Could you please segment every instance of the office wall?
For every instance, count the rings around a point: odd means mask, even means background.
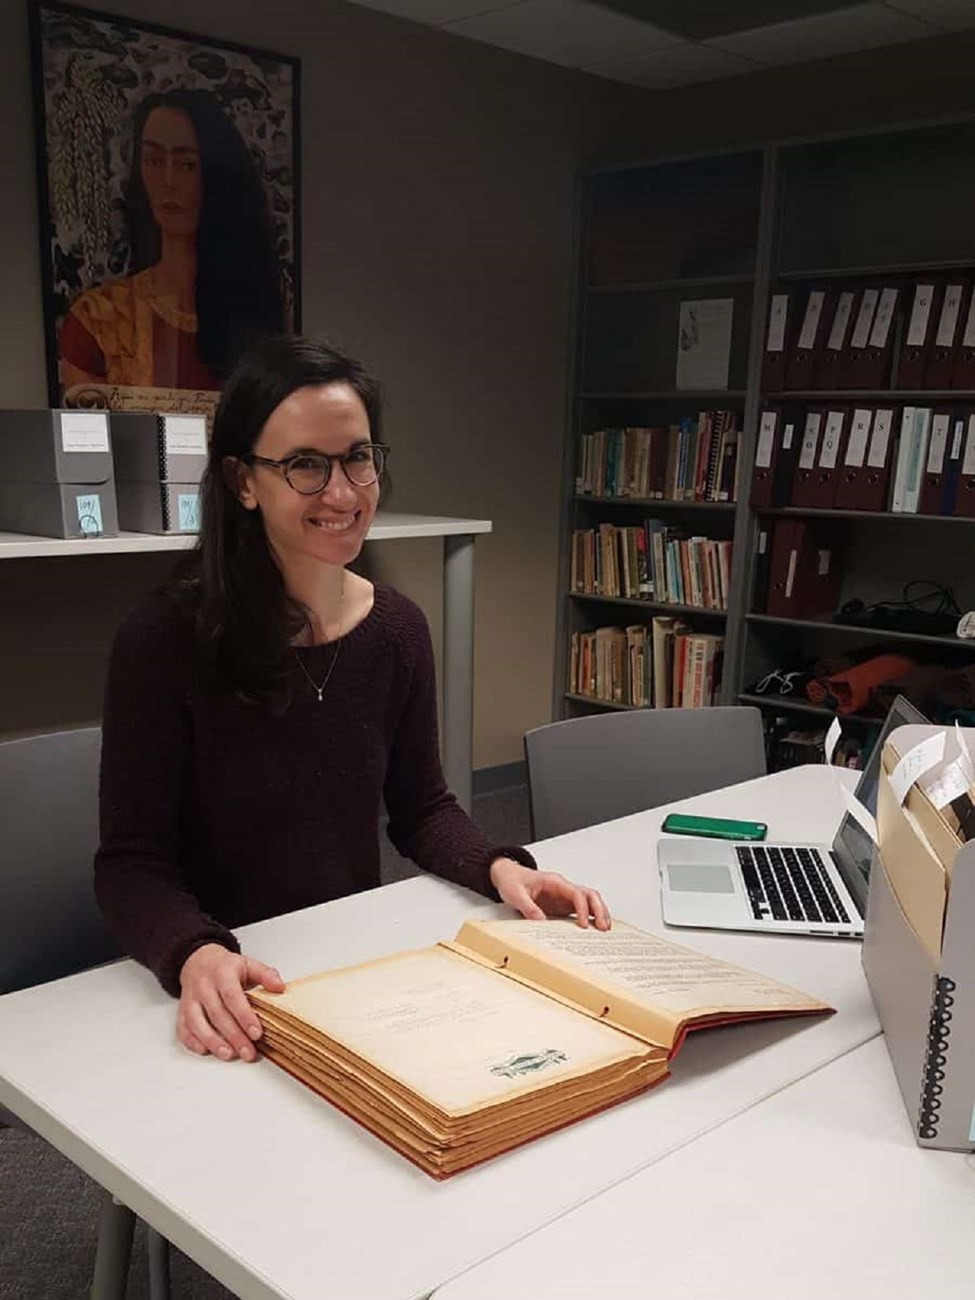
[[[385,383],[393,481],[390,509],[491,518],[496,530],[476,547],[476,767],[518,760],[523,731],[549,717],[554,636],[559,466],[563,429],[572,254],[573,179],[576,167],[611,139],[618,109],[634,97],[607,84],[348,5],[305,0],[240,3],[236,0],[107,0],[118,11],[187,30],[300,55],[303,62],[303,323],[367,359]],[[97,714],[109,634],[129,602],[164,574],[170,561],[158,556],[0,563],[0,732],[83,721]],[[25,0],[0,0],[0,155],[3,165],[3,235],[0,247],[0,407],[46,404]],[[441,543],[419,541],[371,547],[371,570],[418,598],[439,633]]]

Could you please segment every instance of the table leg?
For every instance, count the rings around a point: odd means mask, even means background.
[[[150,1300],[170,1300],[170,1258],[168,1241],[155,1230],[147,1226],[147,1240],[149,1279],[149,1292]]]
[[[96,1255],[90,1300],[125,1300],[136,1215],[106,1192],[100,1217]]]
[[[473,571],[474,535],[464,534],[444,537],[443,704],[443,765],[446,781],[461,806],[470,814],[472,806],[473,665],[474,634]]]

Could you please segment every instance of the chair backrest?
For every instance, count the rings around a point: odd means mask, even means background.
[[[760,711],[750,707],[715,707],[698,709],[642,709],[582,717],[540,726],[525,734],[533,840],[547,838],[766,774],[766,760]]]
[[[9,992],[83,970],[119,955],[119,950],[99,912],[93,892],[93,858],[98,842],[98,775],[101,733],[99,728],[86,728],[0,741],[0,993]]]

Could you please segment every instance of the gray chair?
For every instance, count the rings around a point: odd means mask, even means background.
[[[94,898],[92,864],[98,841],[98,776],[101,734],[99,728],[86,728],[0,741],[0,823],[5,827],[0,850],[0,995],[82,971],[120,956],[119,949],[103,921]],[[97,1300],[124,1300],[136,1216],[106,1193],[100,1221],[92,1296]],[[153,1300],[165,1300],[169,1296],[168,1247],[165,1240],[149,1228],[150,1294]],[[16,1123],[16,1118],[0,1108],[0,1123]]]
[[[766,774],[766,760],[760,711],[750,707],[714,707],[699,709],[641,709],[588,716],[544,725],[527,732],[524,739],[528,776],[532,838],[541,840]]]

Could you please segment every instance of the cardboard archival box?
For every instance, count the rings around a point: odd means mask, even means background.
[[[204,416],[127,412],[112,413],[111,421],[116,470],[119,519],[122,527],[130,531],[154,533],[195,533],[199,531],[199,485],[207,460],[206,422]]]
[[[975,1150],[975,841],[964,843],[959,835],[957,819],[950,805],[939,811],[916,782],[900,805],[889,781],[898,760],[928,736],[946,730],[944,762],[951,762],[960,752],[954,730],[913,724],[893,730],[884,747],[878,792],[877,818],[879,844],[871,873],[862,957],[864,969],[883,1028],[887,1046],[917,1141],[924,1146],[956,1150]],[[963,732],[970,750],[975,751],[975,729]]]
[[[0,529],[45,536],[72,538],[116,535],[119,530],[108,419],[106,412],[39,409],[0,412]]]

